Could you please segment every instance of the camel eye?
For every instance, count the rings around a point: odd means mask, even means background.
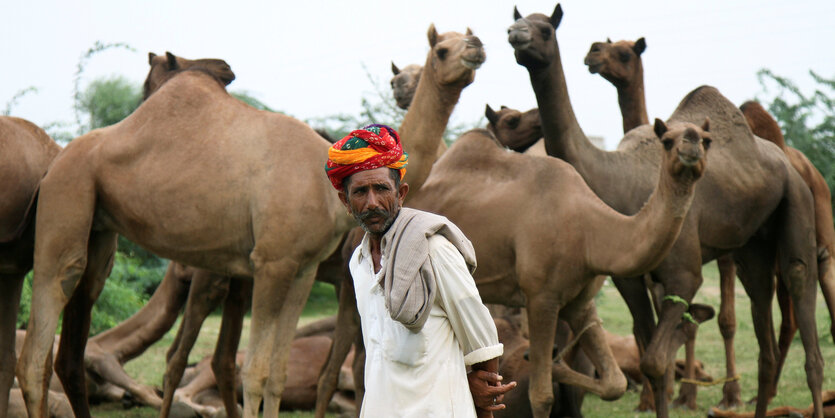
[[[519,124],[520,120],[518,117],[512,117],[514,118],[510,118],[507,123],[510,128],[513,129],[517,128]]]
[[[542,37],[546,39],[550,38],[550,36],[551,32],[549,28],[544,27],[540,29],[540,30]]]
[[[629,61],[630,59],[631,58],[629,53],[624,51],[622,51],[619,53],[619,57],[620,61],[625,63]]]
[[[704,149],[707,150],[710,148],[712,141],[712,139],[708,138],[703,138],[702,141]]]
[[[662,139],[662,143],[665,149],[665,150],[669,151],[673,148],[674,142],[672,139],[668,138],[663,140]]]
[[[444,60],[445,59],[447,54],[448,54],[448,49],[446,48],[440,48],[437,52],[437,56],[442,60]]]

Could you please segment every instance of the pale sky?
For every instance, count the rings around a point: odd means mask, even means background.
[[[363,66],[386,87],[391,76],[390,61],[402,66],[424,62],[428,47],[426,30],[433,21],[439,32],[473,30],[486,46],[487,62],[477,71],[475,82],[463,91],[452,122],[475,121],[483,115],[485,104],[527,109],[537,106],[526,70],[516,63],[506,33],[516,4],[523,15],[535,12],[550,14],[556,4],[552,1],[346,1],[179,1],[165,0],[123,1],[4,1],[4,23],[0,27],[0,54],[3,58],[0,111],[16,92],[33,85],[39,92],[23,97],[11,113],[41,125],[56,121],[72,122],[72,84],[79,57],[97,41],[107,43],[126,42],[137,51],[112,50],[96,55],[89,64],[81,86],[100,76],[121,75],[140,84],[148,73],[147,53],[169,51],[187,58],[223,58],[230,64],[238,77],[228,88],[233,91],[246,91],[276,109],[302,119],[338,113],[359,113],[362,94],[373,91]],[[811,69],[826,77],[835,77],[835,1],[642,1],[611,1],[569,0],[562,3],[564,16],[557,33],[569,90],[576,115],[586,134],[604,136],[608,148],[613,148],[623,135],[614,87],[597,75],[589,74],[582,61],[593,41],[646,38],[647,48],[643,55],[649,117],[667,119],[683,96],[703,83],[715,86],[737,105],[761,93],[756,71],[766,67],[810,90],[815,86],[807,71]]]

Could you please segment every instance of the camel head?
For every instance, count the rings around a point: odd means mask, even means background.
[[[523,152],[534,143],[543,137],[541,123],[538,108],[531,109],[523,113],[517,110],[502,106],[498,112],[494,111],[488,104],[485,110],[485,115],[489,121],[487,129],[494,133],[500,143],[504,146],[518,152]]]
[[[456,32],[447,32],[439,35],[433,23],[431,24],[427,33],[429,44],[431,49],[424,68],[431,68],[432,78],[440,85],[469,85],[474,80],[475,72],[486,60],[486,54],[479,38],[475,36],[469,28],[464,35]],[[428,74],[425,70],[423,75]]]
[[[533,69],[546,67],[559,56],[555,33],[561,21],[563,14],[560,4],[556,5],[551,17],[536,12],[524,18],[514,6],[514,17],[515,21],[508,29],[508,41],[514,49],[517,62],[529,69]]]
[[[176,56],[170,52],[166,52],[165,56],[158,56],[151,52],[149,55],[149,61],[150,69],[144,84],[143,93],[143,100],[145,100],[163,84],[176,74],[183,71],[190,70],[197,70],[202,71],[212,76],[225,87],[235,79],[235,75],[231,68],[224,60],[218,59],[201,59],[191,60]]]
[[[665,164],[670,173],[675,177],[693,180],[700,178],[703,174],[706,167],[706,154],[712,140],[709,131],[709,119],[707,117],[701,127],[688,122],[673,122],[669,126],[659,119],[655,119],[654,131],[663,146],[666,155]]]
[[[590,73],[594,74],[598,73],[611,83],[619,87],[632,83],[636,76],[643,78],[641,55],[647,47],[643,37],[634,42],[622,40],[614,43],[609,39],[605,42],[594,42],[584,60],[584,64],[588,67]]]
[[[414,96],[420,77],[423,67],[419,65],[415,64],[408,65],[400,70],[392,61],[391,68],[394,75],[390,83],[397,106],[404,110],[408,109]]]

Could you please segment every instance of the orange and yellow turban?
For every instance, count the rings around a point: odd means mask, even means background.
[[[373,124],[352,132],[332,145],[328,152],[328,159],[325,170],[333,186],[338,190],[342,190],[342,183],[345,178],[357,172],[383,167],[387,167],[399,170],[401,181],[405,174],[408,156],[402,149],[399,137],[395,130],[385,125]]]

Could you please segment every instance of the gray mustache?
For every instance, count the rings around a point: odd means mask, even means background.
[[[388,211],[380,209],[372,209],[363,212],[358,215],[357,218],[362,221],[366,220],[373,216],[378,216],[388,220],[389,215]]]

